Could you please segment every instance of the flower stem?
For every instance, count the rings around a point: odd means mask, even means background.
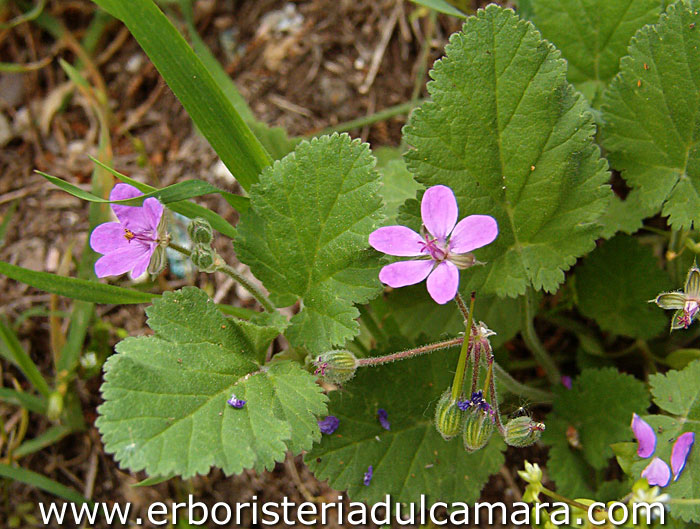
[[[379,357],[358,358],[357,365],[358,367],[367,366],[375,366],[384,364],[417,356],[434,351],[455,346],[463,343],[464,339],[460,337],[454,339],[427,345]]]
[[[465,323],[469,320],[469,316],[471,312],[471,311],[467,309],[466,305],[458,291],[454,299],[463,315]]]
[[[541,487],[541,492],[555,500],[565,503],[571,506],[581,510],[587,513],[589,506],[574,500],[565,497],[545,487]]]
[[[506,430],[502,423],[498,401],[498,399],[495,382],[495,377],[490,376],[494,365],[493,355],[491,354],[489,361],[489,370],[487,374],[487,377],[489,385],[491,400],[491,406],[494,411],[496,426],[500,434],[505,437]]]
[[[267,312],[274,312],[275,307],[262,291],[261,291],[229,265],[219,259],[220,262],[216,263],[217,270],[224,273],[236,281],[256,299]],[[170,242],[168,246],[181,253],[189,257],[192,253],[187,249],[177,244]]]
[[[453,380],[451,396],[452,401],[456,401],[460,395],[462,391],[468,356],[469,358],[469,348],[471,340],[471,333],[473,318],[473,310],[475,299],[475,293],[472,291],[470,304],[470,308],[467,313],[467,318],[464,337],[456,371]],[[457,302],[461,310],[464,303],[458,292],[457,295]]]
[[[558,384],[562,377],[556,364],[544,347],[536,333],[534,326],[534,297],[532,289],[528,288],[526,294],[522,298],[522,336],[526,345],[533,354],[535,358],[543,368],[552,384]]]
[[[496,362],[494,362],[494,370],[498,376],[499,384],[512,393],[523,397],[538,403],[549,403],[553,402],[553,395],[549,392],[528,386],[516,380],[509,374]]]

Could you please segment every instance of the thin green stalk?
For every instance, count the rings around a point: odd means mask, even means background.
[[[224,273],[236,281],[254,297],[267,312],[274,312],[275,308],[271,301],[267,297],[267,296],[233,268],[225,263],[222,262],[217,264],[217,270]],[[169,242],[168,246],[188,257],[191,256],[191,251],[173,242]]]
[[[318,132],[305,136],[309,138],[337,132],[344,132],[387,120],[396,116],[409,113],[416,106],[420,105],[425,100],[420,100],[411,101],[390,107],[370,115],[359,118],[326,128]]]
[[[465,375],[466,366],[469,355],[469,347],[471,340],[471,333],[473,317],[473,312],[475,297],[475,293],[472,292],[464,339],[453,381],[451,395],[452,400],[456,401],[462,391],[463,383]],[[457,293],[456,297],[458,305],[461,307],[464,303],[459,293]]]
[[[589,506],[574,500],[565,497],[545,487],[542,487],[541,492],[555,500],[565,503],[571,506],[581,510],[588,513]]]
[[[357,367],[370,367],[384,364],[413,357],[438,350],[452,347],[464,343],[464,338],[456,338],[454,339],[427,345],[398,352],[383,356],[363,358],[357,360]]]
[[[528,386],[516,380],[509,374],[496,362],[494,362],[494,370],[497,376],[500,385],[513,394],[521,396],[533,402],[542,403],[549,403],[553,402],[553,395],[549,392]]]
[[[534,297],[532,289],[528,288],[525,295],[522,298],[522,336],[525,343],[528,348],[545,371],[551,384],[558,384],[561,378],[561,374],[555,362],[546,350],[538,337],[534,328]]]

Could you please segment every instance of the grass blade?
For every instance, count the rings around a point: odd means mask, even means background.
[[[15,365],[33,385],[42,396],[48,397],[50,390],[49,386],[37,367],[23,347],[14,331],[0,318],[0,356],[2,356]]]
[[[85,503],[92,503],[74,490],[44,476],[40,474],[22,468],[0,463],[0,476],[6,477],[15,481],[21,482],[40,489],[72,502],[80,504]]]

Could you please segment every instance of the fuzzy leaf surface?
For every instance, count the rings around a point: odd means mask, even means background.
[[[408,166],[418,181],[428,186],[439,184],[450,186],[456,194],[461,215],[484,214],[493,216],[499,224],[499,235],[495,242],[475,252],[476,257],[488,265],[470,269],[461,278],[469,280],[464,289],[513,297],[524,293],[528,285],[551,292],[564,280],[564,273],[579,256],[592,249],[601,229],[597,222],[610,200],[606,164],[593,141],[595,125],[585,100],[566,80],[566,64],[556,49],[543,39],[531,24],[521,20],[510,10],[491,5],[467,20],[462,32],[452,35],[446,49],[446,57],[435,63],[428,87],[432,100],[415,110],[404,130],[406,141],[414,147],[406,156]]]
[[[333,134],[300,143],[294,151],[263,172],[258,183],[251,191],[250,210],[241,216],[236,243],[238,256],[277,298],[287,304],[302,300],[302,310],[292,318],[287,334],[294,345],[305,346],[313,353],[322,352],[353,337],[358,331],[356,303],[366,302],[382,290],[378,278],[378,262],[368,243],[368,236],[382,221],[379,174],[374,170],[375,161],[367,145],[346,135]]]
[[[668,320],[667,313],[647,301],[672,288],[668,275],[658,267],[657,261],[650,248],[641,245],[635,238],[625,235],[620,235],[606,242],[585,258],[576,271],[576,286],[579,308],[584,316],[594,319],[603,330],[616,334],[643,339],[648,339],[663,332],[667,328]]]
[[[591,490],[593,470],[605,468],[613,454],[610,444],[628,440],[630,433],[629,424],[633,413],[643,414],[649,406],[649,396],[643,383],[629,375],[620,373],[614,368],[586,369],[573,382],[572,389],[557,387],[553,409],[548,415],[545,421],[547,428],[542,437],[543,442],[551,447],[550,458],[547,468],[560,494],[576,496],[581,493],[587,493]],[[567,431],[577,433],[581,448],[573,447],[567,439]]]
[[[625,54],[630,39],[639,28],[657,20],[660,12],[659,0],[531,0],[534,11],[533,21],[542,34],[559,49],[569,65],[568,78],[581,92],[593,94],[590,101],[594,101],[618,71],[620,58]]]
[[[167,292],[148,309],[148,324],[156,335],[125,339],[116,346],[117,353],[106,361],[102,395],[105,401],[99,408],[98,426],[107,452],[114,453],[121,466],[134,471],[144,470],[150,475],[180,474],[184,477],[207,473],[211,466],[218,466],[227,474],[240,473],[244,468],[270,469],[276,461],[283,461],[286,450],[297,452],[309,448],[319,436],[317,417],[325,412],[326,398],[312,376],[293,362],[282,362],[263,368],[256,360],[257,354],[243,332],[234,321],[224,317],[203,291],[189,286],[181,291]],[[248,402],[242,409],[234,409],[226,403],[232,393]]]
[[[674,229],[689,229],[700,222],[700,152],[697,147],[700,125],[700,32],[695,26],[700,23],[700,2],[678,2],[670,6],[657,25],[642,28],[634,37],[628,51],[629,55],[622,59],[620,71],[604,94],[602,140],[612,167],[621,171],[628,184],[639,192],[641,201],[656,212],[661,209]]]
[[[465,453],[460,436],[447,442],[438,434],[433,423],[435,403],[440,395],[450,384],[457,354],[454,350],[450,353],[441,352],[380,367],[361,369],[355,378],[330,396],[329,412],[339,418],[340,426],[333,435],[323,435],[320,443],[306,455],[306,463],[319,479],[326,480],[336,490],[347,490],[352,500],[373,503],[384,499],[384,494],[390,494],[393,501],[409,502],[418,501],[420,494],[426,494],[428,503],[439,500],[472,502],[476,500],[489,475],[497,472],[504,460],[502,439],[496,433],[486,448],[471,454]],[[377,408],[385,408],[392,430],[383,429],[377,419]],[[363,475],[370,464],[375,472],[369,486],[363,485]],[[396,390],[411,387],[410,393]]]

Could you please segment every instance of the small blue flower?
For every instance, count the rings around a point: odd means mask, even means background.
[[[366,472],[364,473],[363,482],[365,486],[369,486],[371,482],[373,475],[373,466],[371,465],[370,464]]]
[[[477,390],[479,391],[474,392],[469,400],[462,401],[458,401],[458,406],[460,410],[465,411],[469,410],[470,408],[477,409],[477,408],[492,415],[493,411],[489,403],[484,399],[482,390]]]
[[[339,420],[336,416],[330,415],[318,422],[320,430],[323,434],[329,435],[335,432],[339,425]]]
[[[231,399],[227,400],[227,404],[228,404],[234,408],[239,409],[243,408],[247,402],[244,400],[236,398],[236,394],[232,394]]]
[[[376,411],[378,412],[377,413],[378,419],[381,425],[385,430],[389,430],[391,429],[389,420],[388,419],[388,414],[386,410],[382,408],[381,408]]]

